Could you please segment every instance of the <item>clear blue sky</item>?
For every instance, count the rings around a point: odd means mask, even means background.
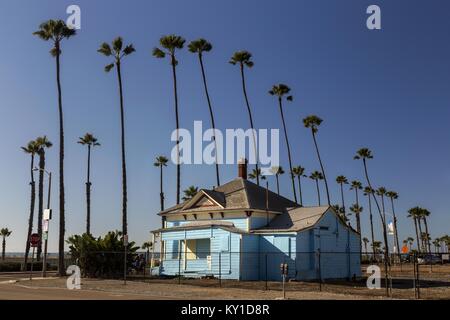
[[[159,172],[153,165],[154,157],[171,151],[170,134],[174,127],[171,73],[169,63],[151,57],[151,51],[162,35],[176,33],[190,40],[203,37],[211,41],[215,48],[204,57],[217,124],[220,129],[248,127],[238,69],[227,62],[234,50],[246,49],[253,53],[255,65],[247,74],[249,96],[257,128],[280,128],[281,122],[274,99],[266,93],[273,83],[284,82],[290,86],[295,99],[285,110],[295,163],[305,166],[309,172],[319,168],[309,132],[302,126],[301,119],[308,114],[316,114],[324,119],[318,137],[330,183],[333,202],[339,202],[338,185],[333,181],[337,175],[344,174],[350,179],[363,179],[361,163],[352,160],[355,151],[364,145],[372,149],[375,157],[369,164],[374,185],[396,190],[400,195],[397,207],[401,239],[414,234],[412,222],[405,217],[407,209],[417,205],[424,206],[432,212],[429,224],[433,238],[449,232],[448,199],[450,187],[449,111],[450,95],[450,26],[448,1],[334,1],[199,1],[29,1],[5,0],[0,2],[0,38],[2,42],[0,65],[0,134],[2,141],[0,163],[0,226],[14,230],[8,244],[9,251],[24,251],[29,199],[29,158],[19,148],[32,138],[46,134],[56,144],[48,153],[48,168],[55,173],[53,207],[57,207],[57,188],[58,126],[54,59],[48,53],[50,45],[31,35],[42,21],[52,18],[66,19],[65,8],[72,3],[80,5],[82,12],[82,27],[77,36],[63,44],[62,77],[66,135],[66,184],[67,236],[84,231],[85,211],[84,185],[86,151],[75,141],[86,132],[93,132],[103,145],[93,153],[92,231],[96,236],[121,227],[121,182],[117,80],[114,73],[106,74],[102,68],[110,61],[96,52],[99,44],[120,35],[135,45],[137,52],[125,60],[123,66],[126,118],[129,196],[129,237],[140,244],[149,238],[149,231],[159,226]],[[178,70],[181,126],[191,129],[194,119],[209,122],[197,58],[185,50],[180,52]],[[215,184],[214,166],[191,166],[182,167],[182,188],[192,185],[209,188]],[[382,31],[370,31],[365,27],[367,5],[379,4],[382,11]],[[175,165],[166,169],[167,206],[175,202]],[[50,251],[56,251],[58,218],[56,211],[50,227]],[[306,205],[316,204],[313,181],[304,181]],[[222,166],[222,181],[228,181],[236,176],[236,167]],[[282,192],[291,196],[288,176],[282,176]],[[368,212],[363,213],[363,235],[368,235]],[[283,167],[288,167],[284,145],[281,150]],[[353,192],[346,191],[347,204],[354,202]],[[377,238],[381,240],[378,217],[376,218]]]

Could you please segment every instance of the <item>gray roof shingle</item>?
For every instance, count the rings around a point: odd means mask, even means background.
[[[202,191],[219,203],[226,209],[233,209],[266,210],[266,189],[248,180],[240,178],[237,178],[229,182],[212,190],[202,189]],[[268,210],[281,213],[286,211],[286,208],[297,207],[298,205],[294,202],[269,190],[268,195]],[[184,202],[180,204],[167,209],[159,213],[161,215],[188,212],[193,210],[189,208],[182,209],[187,202]],[[201,208],[194,210],[197,211],[201,210]]]

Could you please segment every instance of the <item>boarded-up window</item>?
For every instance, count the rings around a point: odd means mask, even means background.
[[[206,259],[209,254],[210,256],[210,239],[194,239],[190,240],[185,240],[185,244],[186,244],[184,247],[186,252],[185,253],[186,260]]]
[[[210,239],[199,239],[198,238],[196,247],[197,257],[199,259],[206,259],[210,254]]]

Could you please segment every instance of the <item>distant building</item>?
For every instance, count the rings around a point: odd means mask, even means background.
[[[360,235],[342,220],[332,207],[325,206],[315,207],[300,207],[295,203],[247,180],[247,168],[245,163],[239,163],[239,177],[213,190],[202,189],[192,199],[158,213],[163,219],[164,227],[152,232],[158,235],[161,241],[161,255],[160,274],[170,276],[182,275],[188,277],[219,276],[224,279],[249,280],[281,280],[280,263],[286,263],[289,267],[289,278],[301,280],[336,278],[348,278],[360,275]]]

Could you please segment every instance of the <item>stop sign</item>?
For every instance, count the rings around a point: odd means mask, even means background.
[[[30,241],[31,247],[37,247],[39,242],[40,242],[40,238],[39,234],[36,233],[32,233],[30,237]]]

